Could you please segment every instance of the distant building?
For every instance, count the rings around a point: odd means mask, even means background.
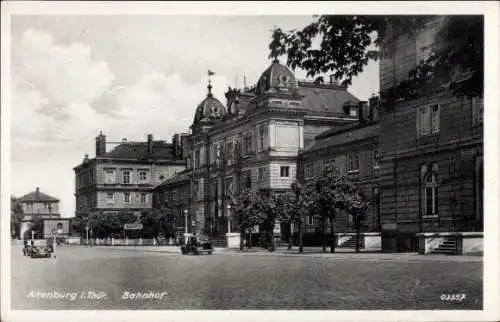
[[[35,221],[39,220],[60,218],[59,207],[59,199],[50,196],[41,192],[38,186],[35,191],[29,193],[21,197],[15,199],[15,202],[21,205],[24,214],[20,228],[20,234],[21,238],[25,239],[33,237],[27,235]],[[42,234],[41,231],[36,233]]]
[[[192,232],[194,220],[195,220],[189,213],[191,201],[191,177],[189,171],[184,171],[179,173],[175,176],[164,181],[153,189],[153,208],[167,212],[173,218],[169,218],[175,229],[175,233],[180,234],[187,232]]]
[[[153,209],[151,188],[185,169],[185,153],[182,149],[182,141],[185,140],[185,135],[175,135],[172,143],[153,140],[153,135],[149,134],[146,142],[129,142],[124,139],[121,143],[106,142],[106,136],[101,133],[96,138],[96,156],[90,160],[86,154],[82,163],[74,168],[75,174],[76,215],[86,216],[97,213],[133,213],[138,217],[143,210]],[[106,150],[106,144],[118,144],[110,152]]]

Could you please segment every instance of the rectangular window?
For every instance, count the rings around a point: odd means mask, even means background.
[[[358,112],[358,108],[356,106],[352,106],[351,108],[350,106],[349,114],[350,116],[355,117],[357,116]]]
[[[130,193],[126,192],[125,194],[124,192],[124,202],[128,204],[129,202],[130,204]]]
[[[435,105],[421,107],[421,108],[417,109],[417,132],[419,136],[424,136],[429,135],[435,133],[439,133],[440,127],[440,108],[439,104],[433,104]]]
[[[252,137],[251,133],[250,133],[246,135],[244,141],[244,154],[247,155],[251,153],[252,151]]]
[[[123,184],[130,184],[131,182],[131,172],[128,170],[124,170],[122,174],[123,174]]]
[[[314,225],[314,216],[309,215],[308,217],[307,215],[307,224],[310,225]]]
[[[263,151],[264,149],[264,126],[260,126],[259,129],[259,151]]]
[[[355,172],[359,171],[359,158],[358,154],[350,154],[349,157],[348,168],[348,172]]]
[[[305,178],[312,178],[314,175],[314,168],[312,163],[309,163],[305,165]]]
[[[139,179],[140,183],[147,183],[147,171],[143,170],[139,170]]]
[[[173,201],[177,200],[177,191],[173,190],[175,191],[172,191],[172,200],[175,200]]]
[[[140,198],[141,205],[142,204],[146,204],[147,202],[147,194],[143,193],[141,193]]]
[[[373,167],[374,169],[378,169],[380,166],[380,151],[379,149],[375,149],[373,152]]]
[[[107,193],[107,204],[114,204],[114,193]]]
[[[484,105],[483,98],[475,97],[471,99],[472,108],[473,116],[473,125],[483,123],[483,115]]]
[[[226,161],[227,159],[227,165],[231,165],[233,163],[234,149],[233,142],[228,142],[227,145],[227,156]]]
[[[265,168],[258,168],[258,180],[263,180],[264,178]]]
[[[105,183],[110,184],[114,184],[115,182],[115,170],[111,169],[106,169],[105,172]]]
[[[201,155],[200,153],[200,149],[196,149],[195,152],[195,167],[196,169],[200,168],[201,164],[201,158],[200,160]]]
[[[280,169],[280,176],[283,177],[289,177],[290,167],[288,166],[281,166]]]

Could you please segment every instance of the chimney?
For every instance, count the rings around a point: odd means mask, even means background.
[[[83,161],[84,163],[88,162],[88,159],[89,155],[87,154],[84,155],[84,160]]]
[[[173,135],[172,140],[173,152],[174,156],[178,157],[180,153],[180,135],[177,133]]]
[[[122,141],[122,143],[126,143],[127,142],[127,138],[123,138]]]
[[[40,193],[39,188],[40,187],[36,187],[36,197],[38,198]]]
[[[100,131],[99,136],[96,137],[96,157],[103,155],[106,153],[106,136],[102,134],[102,131]]]
[[[147,138],[148,148],[148,153],[151,154],[153,153],[153,136],[152,134],[148,134]]]

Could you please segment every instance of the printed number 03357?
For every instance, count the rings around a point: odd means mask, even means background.
[[[443,301],[455,301],[460,302],[464,300],[466,296],[464,293],[459,293],[457,294],[442,294],[440,298]]]

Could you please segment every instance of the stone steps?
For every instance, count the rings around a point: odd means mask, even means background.
[[[447,254],[452,255],[457,254],[457,242],[456,237],[448,237],[436,248],[431,252],[434,254]]]
[[[350,238],[341,245],[337,247],[344,248],[356,248],[356,238],[355,236],[351,236]],[[360,236],[360,248],[363,248],[363,236]]]

